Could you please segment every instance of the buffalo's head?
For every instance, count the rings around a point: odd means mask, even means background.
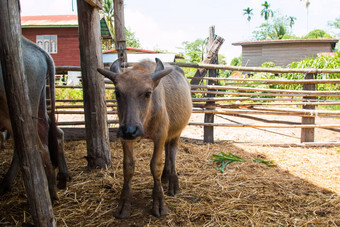
[[[154,102],[157,103],[157,97],[153,97],[154,91],[162,78],[172,72],[172,68],[165,69],[163,64],[160,60],[156,58],[156,67],[154,71],[150,71],[150,66],[144,62],[136,65],[132,69],[128,69],[124,71],[121,70],[121,63],[119,59],[113,62],[109,70],[98,68],[98,71],[113,82],[115,86],[115,92],[117,103],[119,122],[119,127],[118,136],[126,140],[133,140],[139,137],[145,137],[145,132],[144,127],[147,127],[147,123],[151,116],[153,109]]]

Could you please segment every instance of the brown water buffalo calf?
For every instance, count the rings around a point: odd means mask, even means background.
[[[42,158],[44,163],[45,171],[47,176],[50,195],[52,199],[57,199],[56,186],[56,180],[54,167],[59,167],[58,180],[58,188],[66,188],[66,183],[70,178],[65,160],[63,148],[63,131],[57,128],[55,118],[55,93],[54,95],[55,71],[54,62],[49,54],[32,42],[22,37],[22,43],[24,70],[27,81],[29,99],[31,104],[32,112],[32,117],[36,123],[37,131],[31,133],[38,133],[39,139],[39,144],[42,151]],[[13,132],[10,119],[9,112],[2,73],[1,63],[0,66],[0,128],[9,132],[13,137]],[[19,168],[19,157],[15,148],[13,158],[9,170],[5,175],[0,185],[0,194],[10,190]],[[47,114],[46,99],[46,78],[49,79],[51,103],[51,113]]]
[[[133,176],[135,165],[133,153],[133,143],[137,138],[142,137],[151,139],[154,143],[154,150],[150,165],[151,170],[154,180],[152,214],[156,216],[166,215],[169,211],[164,201],[164,196],[161,181],[165,182],[169,181],[168,194],[172,196],[179,192],[178,178],[175,165],[176,157],[180,135],[187,124],[191,114],[192,107],[190,86],[184,74],[183,70],[178,67],[170,67],[164,68],[163,64],[159,59],[155,59],[157,64],[147,61],[136,64],[133,68],[122,72],[120,68],[120,61],[115,61],[111,66],[110,71],[103,69],[98,69],[99,72],[111,80],[115,85],[118,110],[119,124],[118,137],[121,138],[124,155],[123,167],[124,173],[124,183],[117,212],[115,217],[122,218],[126,218],[130,216],[131,211],[131,180]],[[162,173],[162,155],[165,147],[165,165]]]

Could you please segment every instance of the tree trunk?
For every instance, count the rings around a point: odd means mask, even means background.
[[[122,63],[127,63],[126,43],[125,31],[124,12],[124,0],[114,0],[114,15],[115,35],[115,40],[116,48],[118,56]]]
[[[6,93],[13,131],[16,150],[18,153],[20,165],[25,186],[27,192],[30,209],[35,226],[56,226],[51,202],[47,184],[47,180],[41,157],[41,151],[39,145],[37,133],[31,133],[37,131],[32,118],[32,112],[30,102],[28,96],[28,89],[24,73],[24,67],[22,59],[21,32],[19,8],[19,2],[15,0],[4,0],[0,2],[0,56]]]
[[[111,158],[109,143],[109,136],[107,124],[107,114],[105,96],[105,90],[104,77],[97,72],[98,67],[103,68],[100,34],[100,25],[99,12],[98,8],[91,6],[83,0],[77,0],[78,8],[78,14],[79,34],[81,66],[83,89],[84,98],[85,118],[87,149],[87,158],[89,168],[105,168],[106,166],[110,166]]]

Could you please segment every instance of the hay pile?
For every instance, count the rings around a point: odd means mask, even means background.
[[[136,158],[136,171],[133,180],[133,192],[132,217],[126,220],[114,219],[113,214],[117,206],[123,181],[122,172],[122,150],[119,142],[111,142],[112,162],[112,167],[107,170],[89,171],[86,167],[87,163],[83,157],[86,155],[86,146],[84,141],[74,142],[67,142],[65,146],[68,164],[72,178],[66,190],[59,190],[59,200],[54,205],[54,211],[58,226],[217,226],[304,226],[340,226],[340,157],[339,148],[317,149],[285,148],[255,147],[231,144],[224,142],[217,144],[206,144],[196,141],[182,140],[177,162],[181,190],[181,194],[171,197],[166,196],[166,202],[171,210],[170,215],[159,218],[153,217],[150,213],[152,203],[151,198],[153,182],[149,168],[149,163],[152,152],[152,142],[143,141],[136,144],[135,152]],[[21,226],[25,222],[31,222],[26,197],[21,180],[17,179],[12,192],[0,198],[0,226]],[[220,173],[214,168],[217,164],[210,161],[212,154],[218,154],[222,151],[226,153],[232,153],[247,160],[244,162],[234,162],[228,165],[224,173]],[[11,156],[10,148],[1,153],[0,175],[3,176],[8,167]],[[271,160],[277,167],[268,167],[264,164],[253,162],[253,159]]]

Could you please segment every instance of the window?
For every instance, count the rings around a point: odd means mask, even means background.
[[[37,35],[36,37],[36,41],[37,45],[46,51],[46,52],[51,53],[57,53],[57,35]]]

